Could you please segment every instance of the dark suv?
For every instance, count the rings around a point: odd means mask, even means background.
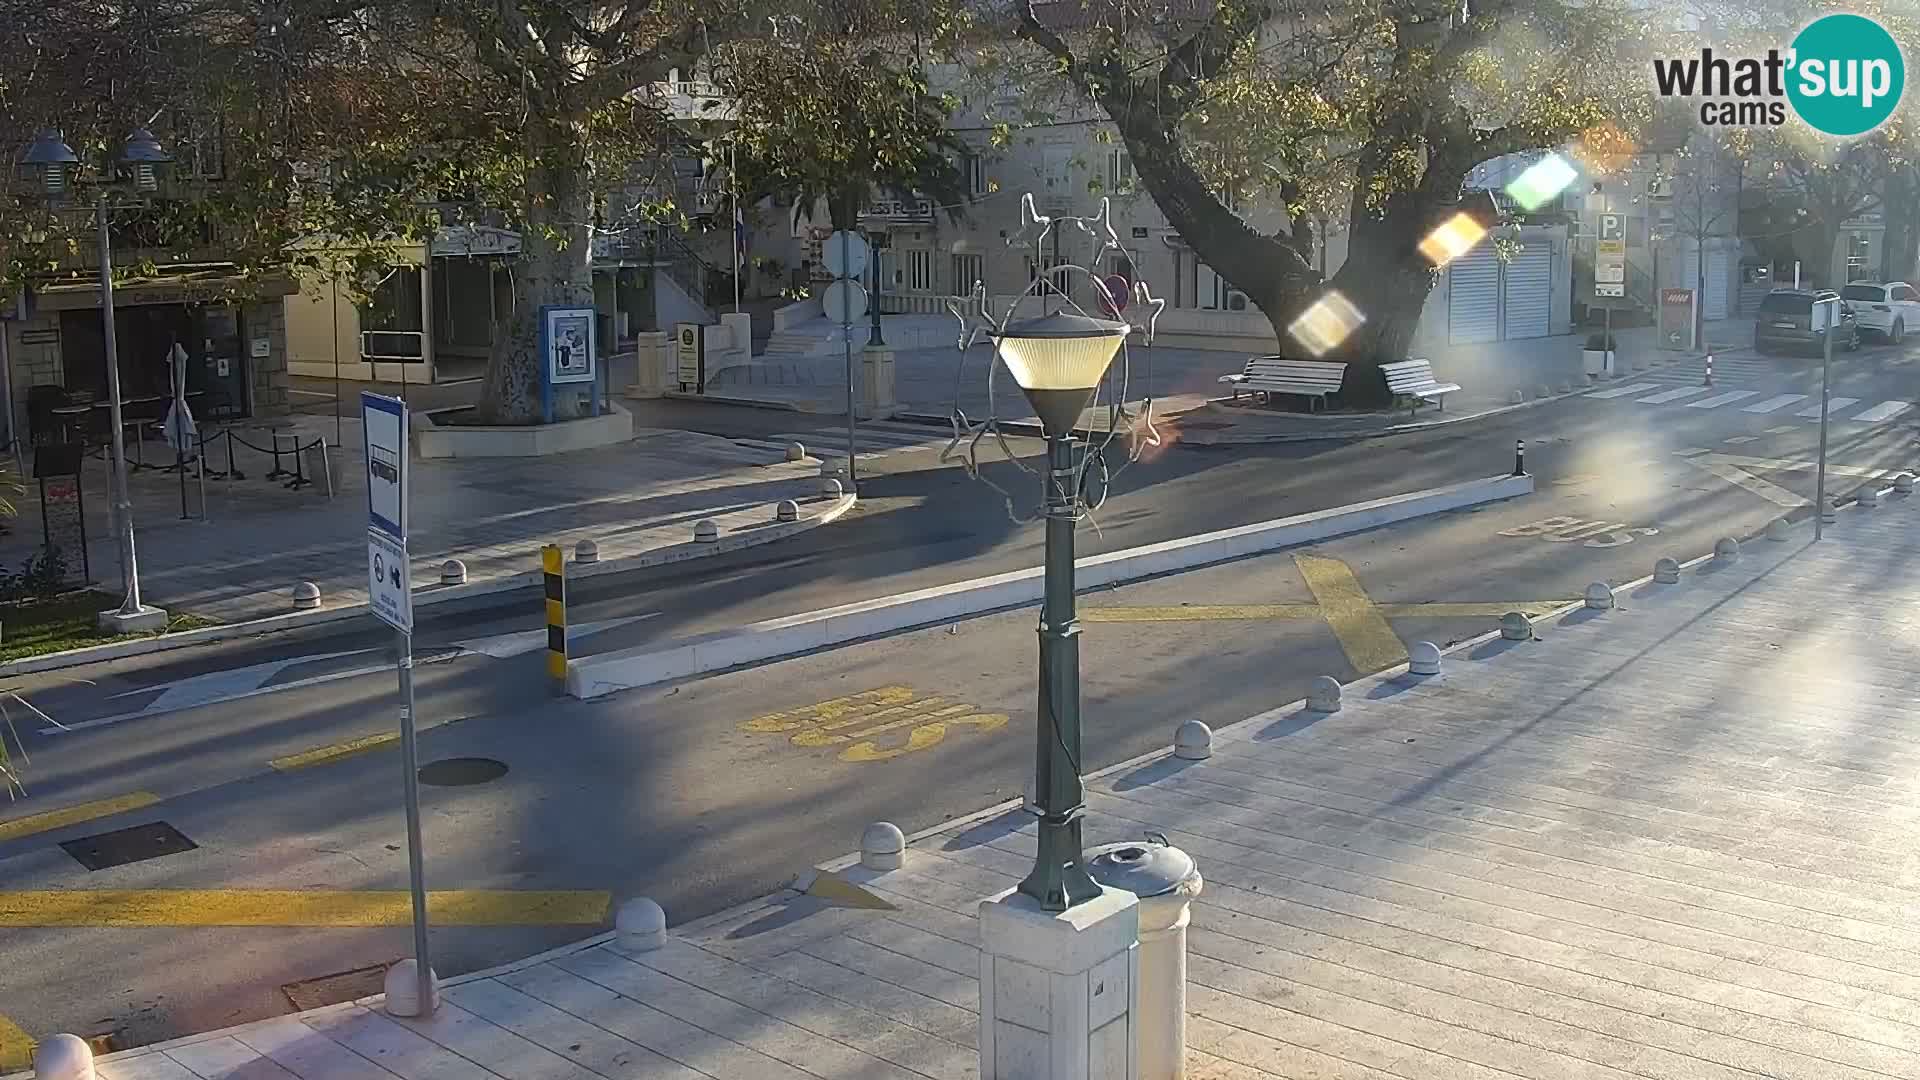
[[[1754,346],[1757,353],[1768,354],[1782,350],[1823,352],[1825,347],[1825,331],[1812,329],[1812,310],[1814,303],[1835,299],[1839,295],[1831,290],[1776,289],[1766,295],[1759,307],[1756,317]],[[1843,300],[1840,304],[1840,335],[1834,339],[1835,347],[1849,351],[1857,350],[1860,345],[1860,332],[1852,307]]]

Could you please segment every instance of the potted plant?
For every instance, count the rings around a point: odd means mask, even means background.
[[[1582,354],[1583,366],[1586,375],[1596,380],[1610,377],[1614,373],[1615,359],[1615,340],[1611,334],[1595,333],[1587,338]]]

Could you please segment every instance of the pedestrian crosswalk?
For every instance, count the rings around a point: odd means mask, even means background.
[[[937,427],[869,421],[856,425],[855,444],[860,460],[872,460],[893,455],[937,451],[948,444],[952,435]],[[734,438],[736,444],[783,454],[790,443],[799,443],[813,457],[846,457],[847,434],[844,428],[803,432],[776,433],[760,438]]]
[[[1645,381],[1637,381],[1590,392],[1585,397],[1598,400],[1626,399],[1640,405],[1674,405],[1693,409],[1710,410],[1731,407],[1742,413],[1761,415],[1779,414],[1806,420],[1817,420],[1822,412],[1817,393],[1783,393],[1761,398],[1763,391],[1747,389],[1726,390],[1704,385],[1674,386]],[[1834,396],[1828,401],[1827,412],[1831,420],[1873,424],[1886,422],[1914,410],[1914,403],[1900,400],[1887,400],[1871,403],[1863,397]]]

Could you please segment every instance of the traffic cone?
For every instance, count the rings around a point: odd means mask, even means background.
[[[1705,366],[1703,382],[1702,386],[1709,387],[1713,387],[1713,354],[1709,350],[1705,357]]]

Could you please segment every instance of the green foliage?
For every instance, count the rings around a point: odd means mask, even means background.
[[[10,571],[0,568],[0,603],[13,603],[28,600],[52,599],[68,589],[68,566],[64,552],[58,545],[45,547],[38,553],[24,560],[19,571]]]

